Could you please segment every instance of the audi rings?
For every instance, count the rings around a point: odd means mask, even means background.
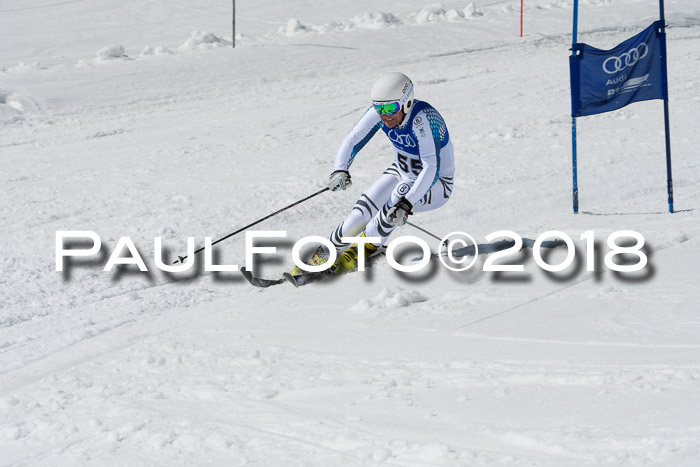
[[[613,56],[606,59],[603,63],[602,68],[608,74],[614,74],[622,71],[628,67],[635,65],[640,60],[646,57],[648,53],[648,47],[646,43],[642,43],[637,47],[633,48],[619,56]]]

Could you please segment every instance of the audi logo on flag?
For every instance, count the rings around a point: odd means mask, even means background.
[[[640,60],[646,57],[648,53],[648,48],[647,44],[642,42],[638,47],[633,48],[619,56],[613,56],[606,59],[603,63],[602,67],[606,74],[614,74],[622,71],[631,66],[635,65]]]

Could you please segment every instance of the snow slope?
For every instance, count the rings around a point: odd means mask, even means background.
[[[571,0],[525,1],[525,38],[519,38],[519,1],[445,2],[238,1],[236,49],[231,47],[230,2],[5,0],[0,7],[0,161],[2,165],[0,316],[0,465],[382,465],[692,466],[700,464],[700,272],[700,166],[697,155],[700,6],[693,0],[667,0],[671,124],[676,211],[667,214],[662,103],[637,103],[617,112],[578,120],[581,215],[572,215],[568,70],[572,9]],[[413,222],[440,235],[463,229],[482,242],[489,233],[507,228],[530,240],[551,229],[561,230],[576,240],[578,261],[566,271],[547,275],[536,266],[530,248],[512,259],[525,265],[525,273],[482,272],[484,257],[469,272],[451,273],[436,262],[421,274],[400,274],[383,262],[363,273],[294,290],[287,284],[264,290],[253,288],[236,274],[189,273],[168,276],[154,268],[153,238],[159,235],[172,258],[185,250],[187,236],[218,238],[323,187],[339,143],[367,107],[370,86],[383,72],[401,70],[414,79],[417,97],[431,102],[444,116],[455,144],[457,173],[455,195],[442,210],[415,216]],[[326,235],[391,160],[388,142],[378,134],[356,158],[350,191],[324,194],[261,224],[259,229],[288,231],[288,238],[260,266],[260,274],[273,278],[291,266],[291,244],[305,235]],[[581,0],[579,39],[601,48],[614,46],[658,18],[658,4],[650,0]],[[608,234],[630,229],[643,233],[650,264],[639,274],[616,274],[603,265]],[[58,230],[93,230],[104,244],[101,256],[58,273],[55,268],[55,235]],[[121,236],[131,236],[152,272],[101,270]],[[216,246],[221,262],[244,264],[244,238],[239,235]],[[596,271],[586,271],[584,231],[596,232]],[[399,234],[420,236],[437,248],[435,241],[407,226]],[[547,258],[552,264],[563,260],[566,251],[557,248]]]

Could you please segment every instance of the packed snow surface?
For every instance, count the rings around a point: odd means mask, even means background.
[[[700,119],[700,6],[696,0],[666,0],[675,214],[667,213],[663,105],[660,100],[634,104],[616,112],[578,119],[580,215],[571,210],[571,131],[568,62],[573,12],[571,0],[526,0],[521,39],[519,0],[447,1],[237,1],[236,35],[232,36],[230,2],[165,0],[4,0],[0,5],[0,161],[2,165],[0,316],[0,465],[328,465],[679,466],[700,466],[700,169],[697,126]],[[445,117],[455,149],[457,170],[453,198],[439,211],[412,216],[411,221],[439,236],[463,230],[484,244],[490,233],[506,229],[530,240],[551,229],[563,232],[575,242],[576,261],[564,271],[547,274],[535,263],[531,247],[498,262],[524,265],[524,272],[483,272],[486,254],[467,272],[451,272],[436,260],[420,273],[398,273],[383,259],[366,271],[296,289],[287,283],[266,289],[253,288],[237,273],[206,273],[200,257],[195,271],[167,274],[155,268],[154,237],[161,237],[166,263],[184,253],[189,236],[201,247],[205,237],[219,238],[324,187],[340,142],[368,107],[371,83],[388,71],[403,71],[414,80],[417,98],[431,102]],[[290,268],[292,243],[308,235],[327,235],[392,159],[389,142],[379,133],[354,160],[350,190],[323,194],[267,220],[254,229],[287,232],[287,238],[267,241],[278,253],[264,256],[255,273],[272,279]],[[580,0],[579,40],[606,50],[659,19],[656,0]],[[608,235],[627,229],[641,233],[649,264],[639,273],[616,273],[605,265]],[[93,231],[101,237],[100,255],[69,260],[63,273],[56,270],[56,231]],[[150,270],[143,274],[134,265],[102,271],[121,237],[130,237]],[[242,233],[215,246],[218,263],[245,265],[245,239]],[[439,242],[408,225],[395,234],[423,237],[436,252]],[[560,247],[542,254],[551,265],[564,261],[568,249]],[[594,255],[581,237],[594,231]]]

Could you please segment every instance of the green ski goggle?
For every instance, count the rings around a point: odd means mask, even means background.
[[[393,102],[380,104],[374,103],[373,106],[376,111],[381,115],[390,115],[388,116],[394,115],[401,110],[401,105],[399,101],[395,101]]]

